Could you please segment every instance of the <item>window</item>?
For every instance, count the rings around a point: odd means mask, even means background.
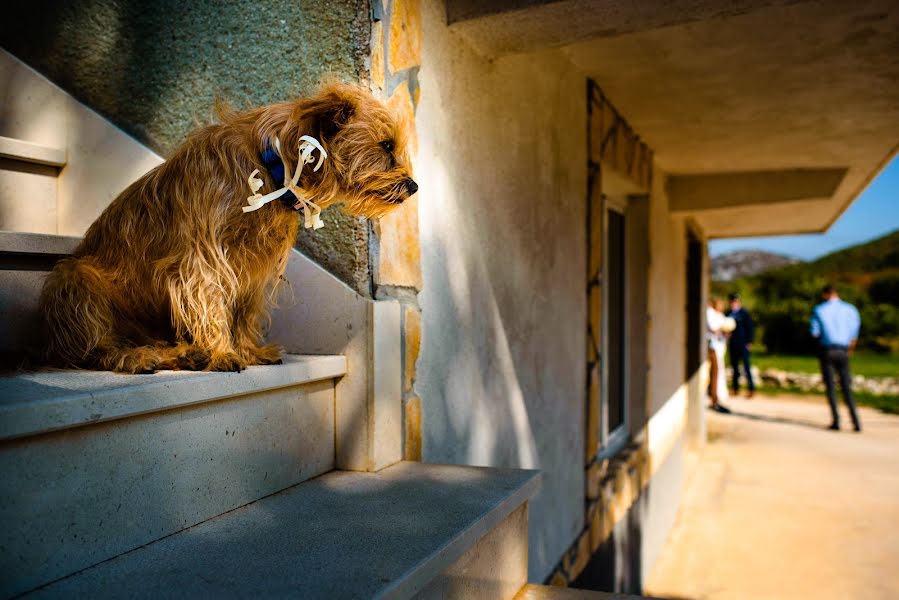
[[[625,289],[624,215],[614,210],[610,210],[608,225],[608,312],[606,317],[608,336],[608,402],[607,431],[612,432],[625,423],[625,367],[626,359],[624,350],[626,342],[625,329],[626,324]]]
[[[595,82],[588,80],[587,173],[586,229],[587,249],[586,274],[587,326],[585,400],[585,444],[586,466],[616,454],[631,441],[631,436],[642,436],[648,413],[647,401],[649,302],[648,304],[650,240],[649,198],[646,186],[652,166],[647,162],[645,176],[635,177],[630,166],[623,173],[602,162],[604,156],[614,157],[621,118],[607,102]]]
[[[688,232],[687,241],[686,292],[686,313],[687,341],[686,364],[686,380],[689,381],[700,367],[704,360],[702,344],[702,336],[705,330],[703,323],[704,313],[702,309],[702,282],[703,244],[692,232]]]
[[[611,197],[607,199],[606,216],[604,297],[605,313],[603,317],[603,378],[604,382],[600,413],[601,421],[600,428],[601,456],[613,455],[624,446],[628,438],[628,395],[627,374],[628,370],[627,309],[626,300],[627,296],[626,233],[626,199]]]

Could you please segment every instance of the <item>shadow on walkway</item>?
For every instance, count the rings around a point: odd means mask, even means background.
[[[743,412],[732,409],[731,414],[723,414],[724,417],[738,417],[756,421],[793,425],[805,427],[818,430],[827,430],[828,426],[819,422],[790,418]]]

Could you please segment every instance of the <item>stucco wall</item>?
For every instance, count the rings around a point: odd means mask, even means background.
[[[82,0],[78,2],[40,1],[7,3],[0,21],[0,45],[163,156],[176,147],[190,130],[211,120],[214,97],[220,98],[237,108],[287,99],[311,89],[323,74],[330,73],[354,82],[367,77],[365,63],[370,41],[369,5],[367,0],[299,0],[204,2],[121,0]],[[329,226],[317,232],[301,232],[297,245],[345,281],[368,293],[368,224],[331,209],[324,217]]]
[[[582,528],[584,516],[583,459],[585,303],[586,79],[558,54],[525,55],[489,61],[478,55],[446,28],[442,1],[422,0],[423,58],[420,76],[422,94],[417,115],[420,150],[417,171],[422,187],[420,209],[424,287],[419,297],[423,312],[422,345],[416,390],[422,399],[424,461],[538,468],[544,471],[543,488],[530,505],[530,580],[544,579]]]
[[[689,384],[684,381],[685,371],[687,330],[686,315],[686,224],[683,218],[671,215],[665,188],[665,173],[655,169],[649,207],[649,232],[651,257],[649,273],[649,355],[648,396],[647,400],[649,419],[647,432],[653,475],[647,502],[642,515],[642,532],[640,586],[645,581],[673,526],[681,498],[685,474],[684,460],[688,405],[690,401]]]
[[[650,204],[650,246],[651,258],[649,274],[649,357],[650,367],[648,388],[649,396],[649,417],[653,415],[667,403],[684,383],[686,352],[686,231],[683,218],[670,215],[668,207],[668,199],[664,192],[664,174],[657,170],[654,175]]]
[[[645,494],[645,502],[643,506],[640,552],[640,565],[639,580],[641,591],[647,580],[656,561],[663,550],[676,520],[679,507],[682,500],[685,478],[685,435],[678,435],[669,454],[655,471]]]

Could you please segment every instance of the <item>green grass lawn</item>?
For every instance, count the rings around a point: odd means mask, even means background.
[[[850,369],[853,375],[862,375],[866,377],[899,377],[899,355],[886,355],[870,353],[854,353],[850,363]],[[787,355],[757,354],[752,357],[753,364],[762,370],[771,368],[800,373],[816,373],[820,372],[818,360],[816,356],[797,356]]]
[[[855,353],[851,359],[850,368],[852,373],[869,377],[899,377],[899,355],[885,355],[869,353]],[[762,370],[773,368],[800,373],[819,373],[820,369],[817,356],[797,356],[787,355],[757,354],[752,356],[753,364]],[[878,396],[865,392],[854,390],[853,394],[858,404],[871,407],[892,414],[899,414],[899,396],[893,395]],[[822,392],[804,391],[798,388],[776,388],[763,386],[757,391],[773,395],[784,393],[819,396],[824,400]]]

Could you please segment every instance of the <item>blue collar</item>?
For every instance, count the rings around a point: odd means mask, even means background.
[[[272,146],[267,144],[260,155],[260,159],[273,181],[275,186],[281,187],[285,179],[284,164],[280,157]],[[278,200],[286,207],[301,213],[303,208],[294,208],[298,200],[292,191],[288,190]]]

